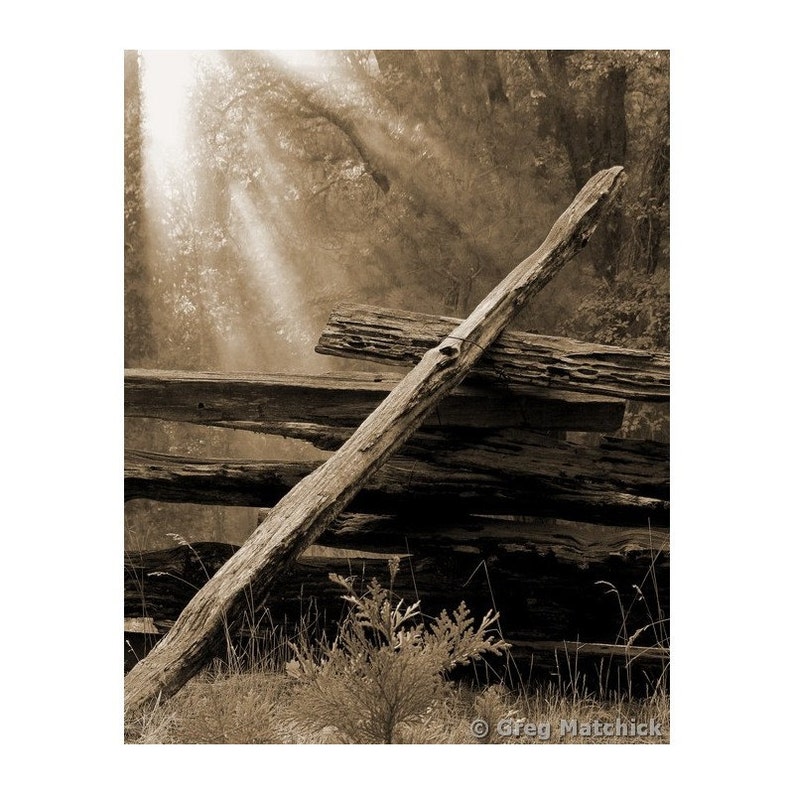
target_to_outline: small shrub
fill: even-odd
[[[488,612],[477,629],[464,602],[450,616],[445,610],[427,626],[420,619],[419,602],[406,606],[401,599],[395,606],[392,593],[373,580],[363,596],[357,595],[348,581],[332,573],[331,578],[345,590],[343,598],[353,606],[332,646],[325,646],[319,653],[294,647],[295,657],[287,666],[287,673],[301,683],[296,699],[296,712],[301,718],[319,728],[334,727],[339,741],[359,743],[390,743],[411,737],[418,725],[426,723],[435,710],[442,707],[450,689],[444,675],[459,665],[466,665],[488,653],[499,654],[508,647],[504,641],[487,635],[499,616]]]

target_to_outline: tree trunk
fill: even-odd
[[[449,337],[428,353],[329,460],[304,479],[282,499],[244,545],[193,598],[167,636],[126,676],[125,711],[135,712],[158,698],[169,698],[206,664],[223,640],[224,632],[237,623],[249,597],[257,601],[270,589],[281,570],[313,543],[374,475],[422,423],[443,398],[461,383],[484,351],[497,338],[530,297],[536,294],[588,241],[623,180],[623,168],[618,166],[594,176],[560,217],[539,249],[511,272]]]
[[[526,52],[525,57],[546,97],[553,135],[565,150],[576,187],[581,188],[594,172],[616,162],[625,162],[628,137],[625,103],[627,76],[625,68],[611,67],[600,77],[594,97],[584,97],[578,94],[569,76],[568,61],[575,52],[563,50],[551,50],[546,52],[545,69],[535,52]],[[615,206],[602,222],[603,228],[592,254],[595,271],[611,281],[617,275],[623,236],[623,220],[619,207]]]
[[[518,385],[567,390],[626,399],[662,401],[669,400],[669,354],[588,343],[566,338],[505,331],[482,357],[472,372],[470,382],[475,383],[475,378],[511,389]],[[342,304],[333,311],[316,347],[315,352],[396,365],[413,365],[461,322],[456,319],[354,304]]]
[[[147,265],[146,248],[147,236],[142,154],[143,141],[140,73],[140,52],[128,49],[124,54],[124,357],[126,365],[140,365],[152,359],[155,348],[150,307],[150,275]]]
[[[154,418],[224,426],[294,436],[305,425],[321,425],[329,428],[355,428],[388,395],[401,378],[395,374],[348,373],[343,375],[264,375],[248,373],[206,373],[148,370],[125,370],[125,416]],[[611,432],[621,427],[625,405],[622,401],[612,398],[575,394],[541,387],[519,385],[507,392],[463,384],[442,401],[424,425],[425,429],[467,427],[529,427],[541,430],[559,430]]]

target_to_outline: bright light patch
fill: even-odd
[[[283,259],[272,239],[269,224],[257,211],[246,191],[238,186],[232,186],[232,205],[238,222],[234,233],[247,266],[247,282],[267,307],[267,314],[276,329],[277,339],[272,339],[271,352],[274,366],[283,366],[284,361],[295,360],[295,349],[304,350],[312,344],[313,332],[305,295],[293,270]]]
[[[285,50],[283,51],[270,51],[269,55],[279,62],[295,75],[303,80],[314,81],[322,81],[332,78],[339,77],[349,71],[346,64],[341,60],[339,52],[328,50]]]
[[[320,70],[328,66],[328,62],[327,51],[317,50],[278,50],[270,53],[284,64],[297,71],[305,71]]]
[[[195,78],[196,59],[194,53],[183,51],[144,51],[142,55],[142,80],[144,111],[144,124],[148,162],[160,178],[164,177],[169,169],[182,167],[186,153],[188,95]]]

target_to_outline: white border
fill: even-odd
[[[195,3],[51,4],[14,12],[3,53],[6,253],[2,317],[7,366],[3,402],[11,474],[6,493],[6,574],[3,581],[9,642],[4,653],[5,720],[14,744],[4,752],[13,777],[52,783],[96,779],[123,791],[282,786],[295,779],[298,789],[362,786],[402,790],[459,774],[466,788],[583,784],[594,790],[627,783],[662,792],[680,777],[760,782],[785,755],[774,748],[786,735],[757,704],[772,704],[788,689],[786,653],[773,642],[788,623],[774,614],[790,518],[775,508],[790,462],[778,463],[769,442],[780,440],[789,409],[779,340],[788,340],[788,293],[779,276],[790,266],[785,211],[790,205],[788,97],[786,24],[770,2],[726,11],[724,5],[689,4],[679,13],[659,4],[571,2],[539,8],[510,3],[425,3],[297,3],[289,7],[233,2],[200,9]],[[669,748],[545,748],[541,751],[452,748],[130,748],[121,744],[119,641],[122,437],[121,98],[123,48],[341,48],[351,46],[408,47],[499,47],[670,48],[673,67],[673,745]]]

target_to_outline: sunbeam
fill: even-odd
[[[321,50],[277,50],[267,52],[268,55],[273,57],[283,66],[287,68],[295,74],[306,79],[315,80],[320,79],[324,76],[330,76],[338,72],[340,65],[337,52]]]
[[[187,113],[189,92],[195,81],[197,53],[178,51],[147,51],[142,54],[142,82],[144,121],[144,128],[146,132],[146,154],[148,163],[159,179],[164,179],[170,170],[184,166],[186,154],[186,141],[188,125]]]
[[[245,262],[248,286],[255,291],[257,297],[265,306],[265,313],[276,329],[268,355],[272,359],[270,363],[283,369],[299,359],[297,351],[311,347],[313,343],[313,330],[307,320],[311,316],[304,291],[289,264],[285,262],[273,237],[273,231],[257,211],[250,197],[243,188],[233,185],[231,195],[234,227],[233,232]]]

